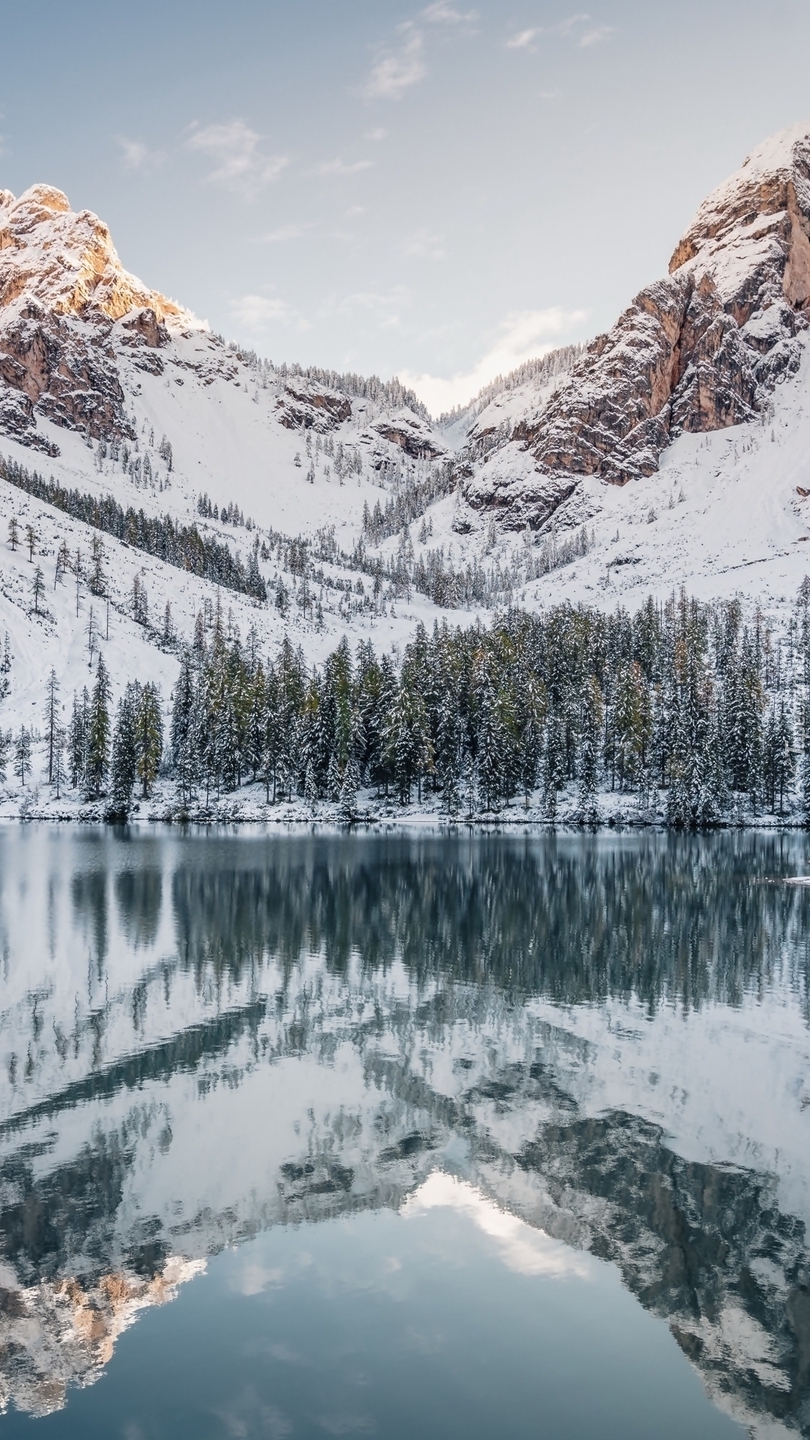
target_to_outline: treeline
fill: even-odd
[[[111,495],[97,496],[61,486],[52,479],[48,480],[13,461],[0,457],[0,477],[24,492],[76,519],[174,567],[194,574],[221,586],[264,602],[267,598],[266,586],[258,566],[258,540],[254,544],[246,564],[223,543],[200,533],[195,523],[189,526],[174,521],[170,516],[150,517],[141,509],[123,508]]]
[[[309,802],[330,799],[352,815],[358,789],[368,785],[405,803],[432,795],[447,813],[496,811],[518,798],[538,798],[548,819],[556,815],[560,792],[576,793],[579,819],[597,820],[599,794],[606,789],[637,795],[642,809],[662,803],[672,827],[705,827],[717,821],[810,806],[810,582],[805,582],[783,638],[776,640],[759,615],[746,625],[738,601],[705,606],[681,593],[660,606],[650,599],[635,616],[564,605],[538,616],[513,610],[489,629],[419,628],[398,664],[363,641],[353,658],[346,640],[314,671],[286,640],[272,660],[262,661],[255,646],[198,627],[194,646],[186,651],[174,697],[169,765],[184,800],[236,788],[247,778],[264,782],[268,800],[299,795]]]
[[[574,815],[585,824],[597,823],[605,790],[635,796],[639,813],[664,812],[671,827],[697,829],[767,813],[810,815],[810,581],[804,582],[784,633],[776,639],[758,612],[747,624],[738,600],[706,606],[682,593],[659,606],[651,598],[635,616],[563,604],[537,616],[513,608],[490,628],[419,627],[400,657],[376,654],[367,641],[353,655],[345,639],[320,667],[310,668],[286,638],[274,656],[262,658],[254,629],[243,643],[236,628],[223,626],[221,609],[198,617],[193,643],[185,649],[171,703],[170,735],[163,754],[159,701],[150,686],[127,686],[114,725],[108,713],[109,687],[100,657],[93,692],[76,703],[67,741],[70,784],[97,798],[110,788],[114,813],[122,813],[138,777],[147,795],[159,770],[174,782],[180,805],[204,804],[249,782],[262,783],[268,802],[299,797],[311,806],[328,799],[348,818],[357,813],[357,792],[365,787],[405,805],[415,797],[450,815],[496,813],[513,803],[537,804],[553,820],[564,792]],[[55,742],[46,717],[52,770]]]
[[[353,658],[345,640],[320,669],[310,671],[288,642],[267,665],[216,634],[187,653],[174,699],[171,764],[184,797],[236,788],[245,779],[263,780],[269,798],[330,799],[350,813],[358,788],[368,785],[402,803],[434,796],[446,813],[497,811],[520,797],[528,804],[537,791],[546,817],[555,818],[561,791],[576,794],[576,812],[585,823],[597,819],[600,791],[632,793],[650,811],[663,801],[670,825],[702,828],[728,818],[787,812],[796,799],[810,805],[810,583],[805,583],[784,637],[776,642],[760,615],[746,625],[739,601],[705,606],[682,593],[659,606],[651,598],[636,616],[565,605],[537,617],[514,609],[490,629],[419,628],[398,664],[362,643]]]

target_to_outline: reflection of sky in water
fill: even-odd
[[[466,1403],[489,1376],[470,1434],[497,1393],[502,1433],[523,1434],[521,1415],[553,1391],[561,1434],[592,1434],[577,1392],[600,1385],[622,1436],[644,1411],[638,1358],[649,1354],[676,1434],[725,1434],[730,1423],[691,1386],[689,1361],[716,1403],[764,1435],[810,1431],[808,1270],[805,1235],[810,1187],[806,890],[769,882],[807,871],[807,837],[401,838],[101,833],[0,829],[0,1237],[0,1344],[15,1363],[0,1362],[0,1382],[22,1411],[52,1412],[45,1428],[101,1427],[127,1392],[127,1355],[145,1354],[153,1377],[175,1356],[178,1406],[197,1384],[182,1367],[194,1334],[206,1353],[209,1418],[239,1372],[244,1406],[210,1433],[334,1433],[293,1387],[280,1404],[260,1366],[304,1367],[324,1402],[343,1385],[337,1335],[355,1325],[373,1409],[345,1407],[329,1425],[369,1418],[387,1435],[401,1410],[423,1434],[447,1405]],[[410,1344],[424,1363],[422,1411],[393,1408]],[[256,1305],[275,1316],[252,1372],[242,1354]],[[171,1407],[164,1393],[151,1412],[130,1401],[146,1435]],[[474,1327],[492,1309],[502,1370],[489,1366],[492,1333]],[[303,1337],[325,1325],[323,1364]],[[105,1364],[108,1378],[81,1395],[65,1387],[94,1381]],[[588,1331],[575,1363],[560,1347]],[[442,1314],[445,1349],[436,1346],[431,1314]],[[529,1354],[523,1332],[556,1359]],[[216,1330],[224,1306],[234,1345]]]

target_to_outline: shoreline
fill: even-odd
[[[810,828],[800,814],[763,814],[739,818],[725,817],[705,827],[675,827],[667,824],[664,809],[642,811],[625,797],[607,793],[595,807],[595,813],[585,821],[573,804],[561,804],[554,819],[545,815],[539,806],[505,808],[499,812],[484,811],[454,815],[416,805],[389,808],[371,803],[359,805],[351,817],[339,814],[340,806],[328,802],[263,804],[245,795],[207,805],[184,806],[163,795],[135,804],[126,819],[110,816],[103,797],[99,802],[49,801],[42,805],[35,790],[18,802],[17,795],[0,803],[0,825],[47,823],[57,825],[104,826],[110,829],[151,825],[171,827],[198,826],[260,826],[272,830],[329,831],[343,833],[377,833],[428,829],[441,833],[473,832],[598,834],[649,831],[659,833],[706,833],[719,831],[782,832],[799,833]]]

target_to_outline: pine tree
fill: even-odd
[[[173,694],[170,743],[172,765],[181,802],[186,805],[192,798],[199,775],[199,759],[197,741],[197,723],[198,703],[192,654],[187,648],[182,654],[179,676]]]
[[[5,782],[7,777],[7,771],[9,744],[9,735],[0,728],[0,783]]]
[[[85,687],[81,703],[74,692],[72,715],[67,734],[68,760],[68,772],[72,788],[77,789],[84,785],[86,772],[88,723],[89,715],[89,696]]]
[[[19,542],[19,535],[18,524],[16,516],[12,515],[8,523],[8,541],[12,552],[15,552]]]
[[[32,582],[32,592],[34,613],[38,616],[40,613],[39,605],[44,593],[44,574],[39,564],[36,568]]]
[[[55,670],[51,668],[46,693],[46,703],[44,712],[46,748],[48,764],[48,783],[52,785],[54,777],[54,765],[56,741],[59,728],[59,685]]]
[[[92,566],[89,583],[89,588],[92,595],[99,597],[105,596],[107,592],[107,582],[104,567],[106,557],[105,550],[102,540],[98,535],[93,535],[91,544]]]
[[[578,764],[579,782],[579,807],[582,824],[593,825],[598,819],[597,796],[601,734],[603,717],[603,702],[598,680],[593,675],[584,688]]]
[[[89,705],[85,781],[88,798],[98,798],[101,794],[109,772],[110,721],[109,712],[110,684],[103,656],[99,653],[95,683]]]
[[[134,717],[134,730],[137,776],[142,788],[142,797],[147,800],[157,777],[163,752],[163,722],[159,691],[152,682],[148,682],[137,692]]]
[[[138,765],[138,746],[136,728],[139,698],[137,685],[131,683],[127,685],[118,705],[112,743],[110,811],[118,819],[125,819],[130,813]]]
[[[31,768],[32,747],[31,736],[27,728],[23,726],[18,733],[15,744],[14,771],[22,786],[26,785]]]
[[[348,759],[342,779],[338,807],[338,812],[341,819],[348,821],[354,821],[357,817],[357,798],[360,782],[359,769],[353,753]]]

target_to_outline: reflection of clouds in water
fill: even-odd
[[[260,1294],[266,1290],[279,1288],[283,1279],[283,1272],[279,1269],[268,1269],[259,1264],[246,1264],[238,1270],[231,1283],[231,1288],[241,1295],[246,1297]]]
[[[223,1424],[226,1434],[236,1440],[250,1440],[259,1436],[272,1440],[283,1440],[293,1432],[292,1424],[277,1406],[264,1404],[254,1387],[248,1385],[234,1402],[225,1409],[214,1412]]]
[[[592,1266],[585,1257],[498,1206],[473,1185],[440,1171],[434,1171],[401,1208],[404,1217],[414,1217],[436,1208],[451,1208],[468,1216],[480,1230],[494,1241],[504,1264],[511,1270],[528,1275],[542,1275],[554,1278],[591,1278]]]

